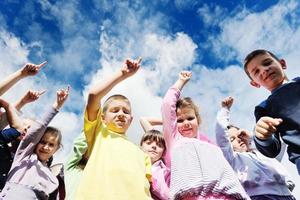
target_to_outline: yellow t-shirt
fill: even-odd
[[[83,172],[76,196],[76,200],[143,200],[152,199],[149,190],[150,186],[149,181],[151,177],[151,162],[149,156],[142,151],[138,146],[131,142],[123,135],[108,130],[105,124],[101,120],[101,113],[100,110],[95,121],[89,121],[87,117],[87,112],[85,112],[84,121],[84,130],[88,145],[88,154],[90,154],[89,160]]]

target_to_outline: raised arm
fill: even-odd
[[[45,90],[40,91],[28,90],[25,95],[16,102],[15,105],[16,110],[21,111],[22,107],[23,107],[27,104],[35,101],[39,99],[41,95],[42,95],[47,91]]]
[[[51,106],[41,119],[33,123],[26,136],[21,142],[18,149],[16,153],[15,159],[21,159],[32,153],[34,150],[35,146],[40,140],[43,136],[46,129],[48,125],[56,115],[67,99],[69,95],[69,91],[70,87],[68,85],[67,89],[61,89],[57,91],[56,99],[52,106]]]
[[[151,118],[141,117],[140,119],[140,123],[145,133],[146,132],[154,129],[154,126],[161,125],[162,125],[162,119],[156,118]]]
[[[168,90],[163,99],[161,110],[162,117],[163,123],[163,132],[167,148],[167,152],[165,157],[165,161],[167,166],[170,167],[170,152],[169,152],[172,148],[174,140],[180,136],[177,129],[177,121],[176,108],[176,104],[180,96],[180,92],[191,77],[191,72],[183,71],[179,73],[179,77],[178,79],[172,87]]]
[[[101,81],[101,84],[98,84],[92,87],[89,92],[87,105],[86,107],[88,118],[88,120],[93,121],[97,118],[97,114],[100,108],[100,102],[103,97],[116,85],[120,82],[136,73],[139,68],[140,68],[141,58],[137,59],[139,60],[134,61],[127,59],[124,64],[124,65],[121,69],[111,76],[104,81]]]
[[[21,79],[26,77],[28,76],[32,76],[37,74],[43,66],[45,66],[47,62],[46,61],[38,65],[33,64],[29,63],[25,64],[23,67],[7,77],[7,78],[0,82],[0,96],[2,95]]]
[[[223,99],[221,103],[221,109],[218,111],[217,115],[216,134],[216,141],[218,145],[221,149],[222,150],[225,157],[231,165],[235,155],[235,154],[229,138],[228,132],[228,128],[230,116],[230,109],[233,103],[234,99],[232,97],[228,97],[224,99]]]
[[[11,104],[4,100],[5,99],[0,98],[0,107],[3,107],[5,109],[7,121],[10,126],[10,127],[15,128],[18,132],[22,133],[23,131],[23,123],[22,121],[17,114],[15,108]]]

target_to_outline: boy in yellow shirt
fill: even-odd
[[[136,61],[126,60],[123,67],[105,81],[102,80],[101,83],[96,85],[89,90],[88,101],[84,117],[84,131],[88,146],[87,153],[89,160],[83,172],[82,177],[77,191],[76,200],[94,200],[98,199],[105,200],[144,200],[151,199],[149,188],[150,186],[149,181],[151,177],[151,162],[149,156],[144,153],[138,146],[128,140],[125,134],[132,120],[130,101],[124,95],[113,95],[104,102],[102,110],[100,106],[100,100],[117,84],[136,73],[140,67],[141,58]]]

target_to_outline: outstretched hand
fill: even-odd
[[[28,90],[26,94],[22,97],[22,102],[25,104],[33,102],[39,99],[40,96],[42,95],[47,91],[45,90],[40,91]]]
[[[131,76],[137,72],[140,67],[140,65],[142,60],[141,56],[138,60],[134,60],[126,59],[126,60],[121,70],[123,75],[127,77]]]
[[[265,117],[261,117],[256,124],[255,129],[255,133],[256,137],[260,139],[265,140],[271,137],[272,134],[276,132],[277,128],[276,127],[280,124],[282,123],[282,119],[278,118]]]
[[[230,96],[225,98],[224,98],[221,103],[221,105],[223,108],[227,108],[229,110],[233,104],[234,98]]]
[[[57,91],[57,97],[55,102],[53,106],[55,108],[58,110],[62,107],[64,103],[67,99],[69,95],[70,87],[69,85],[66,89],[61,89]]]
[[[35,64],[29,63],[25,64],[21,70],[21,74],[24,76],[31,76],[35,75],[39,72],[41,68],[45,66],[47,63],[47,61],[45,61],[37,65]]]

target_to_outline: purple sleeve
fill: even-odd
[[[19,146],[15,155],[14,161],[15,163],[15,160],[21,160],[25,157],[33,153],[35,147],[43,136],[46,129],[48,125],[54,117],[58,112],[56,109],[51,106],[51,108],[46,112],[42,118],[42,120],[37,122],[38,121],[34,122],[28,130],[28,132],[25,137],[21,142]]]
[[[170,151],[172,148],[174,142],[177,138],[178,136],[177,123],[176,108],[176,104],[180,96],[180,92],[177,88],[173,87],[171,87],[167,92],[164,98],[163,99],[161,111],[162,115],[163,123],[163,132],[166,144],[167,149],[164,160],[165,160],[167,167],[170,167]]]

